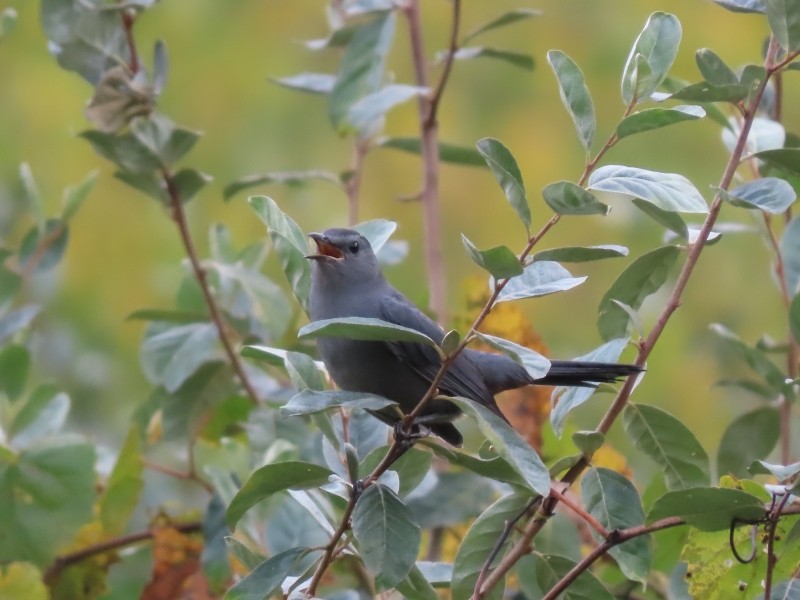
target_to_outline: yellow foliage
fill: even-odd
[[[0,600],[18,600],[22,599],[29,600],[49,600],[50,596],[46,587],[42,580],[42,574],[35,565],[23,562],[12,562],[4,567],[0,567]]]

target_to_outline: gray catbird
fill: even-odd
[[[367,239],[356,230],[335,228],[309,235],[317,245],[317,253],[306,257],[313,260],[309,309],[312,321],[353,316],[379,319],[420,331],[440,344],[445,332],[384,278],[375,255]],[[322,359],[335,383],[343,390],[378,394],[396,402],[404,414],[411,412],[427,391],[442,363],[435,349],[422,344],[405,342],[360,341],[342,338],[320,337],[317,342]],[[633,365],[572,361],[554,361],[545,378],[533,380],[524,368],[507,356],[467,349],[452,363],[439,385],[439,395],[465,397],[483,405],[505,420],[493,394],[531,384],[546,385],[591,386],[637,373],[641,370]],[[461,413],[456,405],[438,397],[427,402],[415,423],[424,426],[454,446],[462,445],[462,435],[451,422]],[[391,426],[399,421],[397,411],[387,409],[373,414]]]

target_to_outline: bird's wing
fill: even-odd
[[[467,354],[462,353],[448,369],[439,386],[440,391],[446,395],[464,397],[485,405],[498,415],[503,416],[497,407],[492,394],[483,379],[482,373],[472,362]],[[403,296],[400,292],[394,290],[381,301],[381,319],[420,331],[438,343],[443,339],[444,333],[440,327]],[[388,344],[392,352],[427,382],[431,382],[440,368],[441,361],[436,351],[427,345],[403,342],[392,342]]]

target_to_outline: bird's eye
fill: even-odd
[[[349,247],[350,251],[354,254],[357,253],[359,249],[359,245],[358,241],[352,241]]]

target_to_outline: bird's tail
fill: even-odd
[[[553,360],[547,374],[544,378],[536,380],[536,384],[540,385],[586,387],[593,387],[600,383],[611,383],[642,371],[642,369],[634,365],[583,361],[569,361]]]

